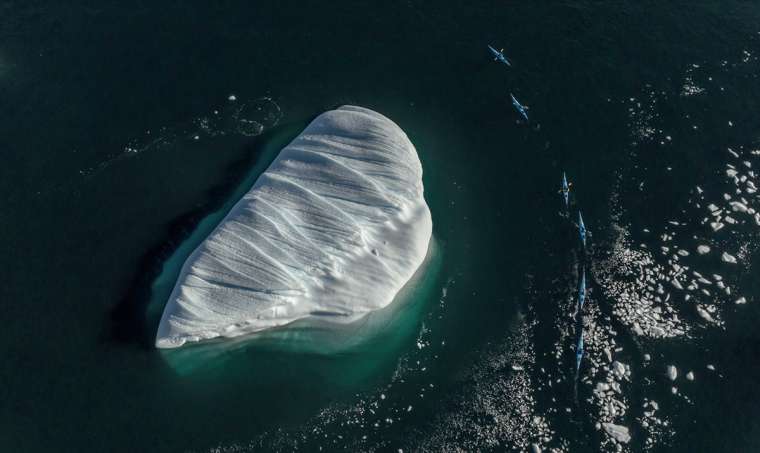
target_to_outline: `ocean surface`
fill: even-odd
[[[760,4],[749,0],[476,2],[255,0],[210,2],[0,1],[0,308],[0,451],[23,452],[483,451],[630,452],[760,452],[760,265]],[[158,319],[181,263],[280,150],[317,114],[345,103],[373,108],[399,123],[418,149],[434,225],[434,242],[428,262],[400,300],[355,335],[339,338],[307,332],[278,332],[246,341],[163,352],[152,347]],[[530,122],[522,122],[510,103],[510,92],[529,108]],[[493,61],[486,45],[504,49],[512,67]],[[571,183],[569,207],[565,208],[559,189],[563,171]],[[578,238],[578,210],[590,233],[585,251]],[[580,278],[585,273],[587,290],[584,308],[577,313]],[[576,345],[582,330],[586,350],[576,372]]]

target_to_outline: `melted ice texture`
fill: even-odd
[[[220,337],[233,337],[285,325],[298,320],[317,319],[346,324],[391,303],[397,293],[412,276],[424,260],[432,232],[431,214],[423,196],[422,169],[416,150],[403,131],[389,119],[371,110],[352,106],[344,106],[318,116],[301,134],[288,145],[210,235],[187,259],[163,313],[157,333],[156,347],[175,348],[187,343]]]

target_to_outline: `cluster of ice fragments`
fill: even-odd
[[[742,265],[749,252],[749,244],[736,245],[735,236],[726,234],[735,228],[760,226],[759,175],[754,172],[752,157],[760,155],[760,150],[751,151],[743,155],[729,148],[728,153],[734,161],[726,163],[725,175],[732,188],[709,202],[704,189],[696,187],[691,204],[707,213],[700,223],[705,226],[704,233],[687,237],[684,232],[687,225],[683,220],[670,220],[657,236],[647,229],[642,230],[650,241],[635,246],[626,228],[619,228],[611,252],[593,268],[606,300],[611,302],[611,315],[643,340],[690,335],[691,318],[701,319],[705,326],[723,326],[721,307],[727,302],[747,304],[747,298],[737,295],[727,280],[715,271],[724,268],[730,273],[732,266]],[[596,428],[607,435],[600,447],[623,452],[631,437],[625,388],[634,371],[615,356],[624,350],[615,343],[616,332],[610,325],[611,319],[591,305],[584,315],[584,330],[586,334],[586,360],[591,363],[581,381],[593,389],[588,402],[597,407]],[[668,436],[669,421],[658,414],[660,408],[658,402],[644,398],[644,414],[637,417],[646,450],[653,447],[658,439]],[[687,370],[681,374],[675,365],[668,365],[663,372],[666,381],[671,381],[671,393],[688,402],[689,397],[679,391],[677,382],[687,383],[696,380],[695,371]],[[650,354],[644,354],[644,368],[650,367]]]
[[[680,246],[674,241],[684,223],[674,220],[669,221],[667,230],[659,235],[659,253],[665,260],[658,259],[646,243],[634,248],[628,239],[628,233],[621,229],[619,237],[609,258],[599,273],[604,289],[615,302],[614,312],[621,321],[630,326],[637,335],[656,338],[679,336],[688,332],[688,327],[679,316],[678,305],[682,301],[690,303],[694,314],[713,325],[723,325],[718,308],[723,301],[732,300],[737,304],[744,304],[748,299],[733,294],[731,286],[717,273],[699,272],[700,258],[707,259],[714,255],[727,265],[737,265],[743,253],[741,248],[738,252],[716,250],[725,240],[718,236],[725,230],[743,225],[760,226],[760,214],[756,207],[760,196],[757,192],[758,176],[752,169],[752,162],[730,148],[729,153],[738,163],[726,163],[726,177],[735,187],[733,191],[723,193],[718,201],[706,202],[705,192],[700,186],[695,189],[695,207],[706,210],[707,214],[700,222],[710,227],[702,237],[685,238],[697,244],[691,249]],[[751,151],[751,155],[759,155],[760,151]]]

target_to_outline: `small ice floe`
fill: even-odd
[[[742,296],[743,297],[738,298],[735,302],[735,304],[745,304],[746,302],[746,298]]]
[[[689,381],[694,381],[695,377],[693,371],[689,371],[686,375],[686,379]]]
[[[714,371],[715,370],[715,366],[711,364],[709,364],[706,366],[708,370]]]
[[[714,232],[716,232],[723,228],[724,226],[724,224],[720,222],[711,222],[710,225]]]
[[[739,154],[735,152],[735,151],[730,148],[728,148],[728,152],[734,156],[735,158],[739,158]]]
[[[709,322],[714,323],[715,319],[711,316],[709,312],[700,306],[697,306],[696,309],[699,315],[704,319]]]
[[[650,354],[644,354],[643,357],[644,361],[650,361],[651,359],[651,358]]]
[[[726,262],[727,263],[736,264],[737,262],[736,258],[730,254],[726,252],[723,252],[721,256],[722,261]]]
[[[606,433],[618,442],[622,443],[626,443],[630,442],[631,438],[629,430],[627,427],[610,423],[603,423],[602,425]]]
[[[532,443],[531,446],[531,453],[541,453],[541,448],[536,443]]]
[[[740,202],[736,201],[734,201],[729,204],[734,212],[741,212],[745,213],[748,211],[748,207],[744,204]]]
[[[618,361],[614,361],[612,364],[612,370],[615,375],[619,378],[621,378],[625,375],[626,371],[625,365]]]
[[[234,94],[230,94],[228,97],[228,100],[231,101],[236,101],[237,99],[235,95]]]
[[[672,365],[668,365],[666,370],[668,378],[672,381],[676,381],[678,374],[678,372],[676,367]]]
[[[710,247],[706,245],[700,245],[697,247],[697,251],[701,256],[710,252]]]
[[[521,365],[514,364],[512,365],[511,366],[512,370],[516,371],[520,371],[524,369]]]

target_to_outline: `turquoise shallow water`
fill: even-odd
[[[453,4],[259,1],[199,5],[101,2],[7,2],[0,6],[0,153],[3,325],[0,334],[0,450],[5,451],[371,451],[522,451],[534,443],[558,451],[616,451],[598,423],[610,421],[631,429],[624,451],[756,451],[760,445],[758,418],[758,284],[754,276],[759,228],[752,214],[732,209],[732,200],[760,210],[750,185],[758,168],[758,66],[760,9],[751,2],[575,2]],[[418,149],[434,223],[435,251],[415,292],[375,321],[385,327],[354,345],[312,329],[285,332],[236,346],[216,345],[168,354],[152,348],[162,296],[170,291],[179,264],[284,143],[320,112],[348,102],[376,109],[400,124]],[[572,317],[581,265],[585,265],[590,289],[583,318],[587,354],[577,380],[573,371],[578,323]],[[574,222],[565,217],[557,189],[562,170],[571,178],[571,210],[582,209],[592,237],[585,256],[577,244]],[[605,349],[631,373],[613,381],[621,388],[600,399],[593,390],[611,376]],[[509,103],[509,91],[530,107],[531,125],[520,124]],[[514,65],[510,70],[488,59],[486,43],[505,48]],[[671,282],[675,264],[686,267],[680,291]],[[647,330],[663,324],[674,335],[663,339]],[[722,228],[714,232],[710,204],[719,209]],[[664,372],[673,363],[680,376],[672,383]],[[331,340],[335,349],[305,347]],[[737,258],[736,265],[720,259],[724,251]],[[711,253],[699,255],[697,245],[710,245]]]

